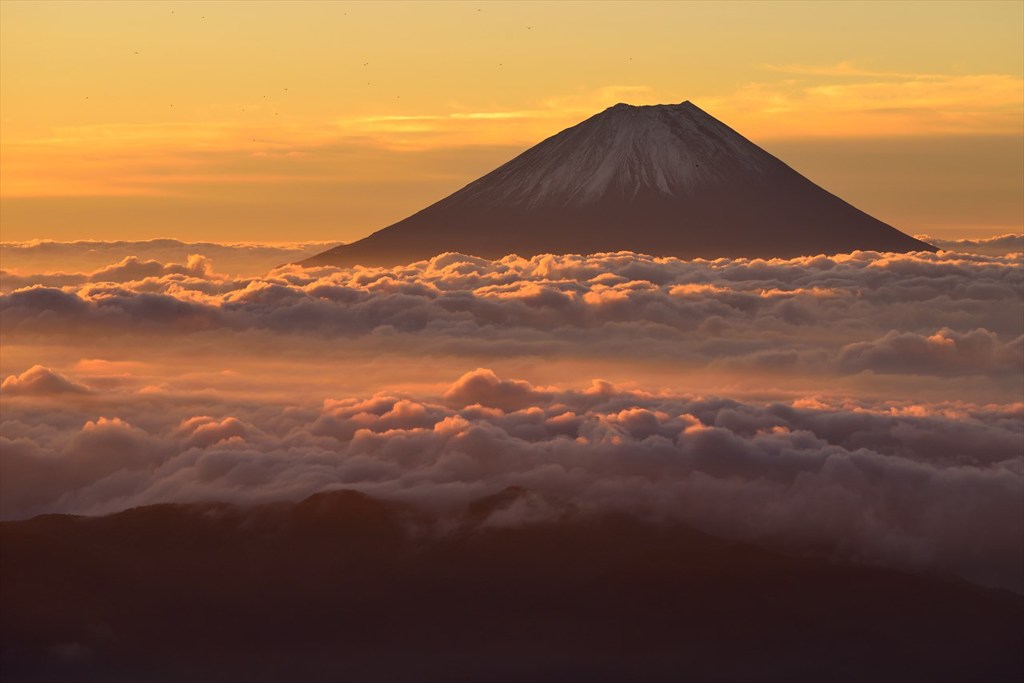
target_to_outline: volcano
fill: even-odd
[[[307,259],[302,265],[392,266],[424,259],[450,251],[494,259],[513,253],[526,257],[544,253],[596,253],[622,250],[683,258],[750,257],[769,258],[870,250],[891,252],[936,251],[933,247],[879,221],[828,192],[688,101],[673,105],[632,106],[620,103],[535,145],[507,163],[421,211],[353,243],[342,245]]]

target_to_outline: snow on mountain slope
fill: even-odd
[[[714,186],[779,171],[785,165],[688,101],[678,105],[634,106],[619,104],[546,140],[451,196],[451,205],[486,204],[524,207],[590,205],[608,197],[628,201],[649,196],[684,197]]]

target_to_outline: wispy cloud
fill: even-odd
[[[634,104],[658,103],[653,87],[646,85],[608,85],[599,88],[585,89],[564,96],[543,98],[526,108],[469,109],[457,104],[451,106],[454,111],[413,115],[384,113],[340,118],[333,122],[338,134],[384,148],[404,150],[421,150],[447,146],[486,145],[530,145],[622,100],[629,100]]]
[[[779,64],[765,63],[757,66],[761,70],[787,74],[829,77],[839,76],[885,78],[916,78],[933,74],[919,74],[908,72],[888,72],[862,67],[851,61],[843,61],[833,64],[820,65],[800,64]]]
[[[849,61],[829,65],[763,64],[761,70],[786,75],[790,78],[747,83],[730,94],[701,98],[699,103],[752,135],[775,138],[955,135],[1019,135],[1024,114],[1024,79],[1008,74],[956,74],[889,72],[865,68]]]

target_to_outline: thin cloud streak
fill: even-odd
[[[758,138],[771,139],[870,137],[909,137],[941,135],[1021,135],[1020,121],[1024,111],[1021,93],[1024,89],[1024,79],[1007,74],[913,74],[878,72],[859,69],[847,63],[837,65],[815,66],[765,67],[769,70],[801,77],[777,81],[750,82],[729,94],[701,98],[709,110],[718,112],[724,120]]]

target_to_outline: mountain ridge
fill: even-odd
[[[680,258],[749,257],[783,257],[862,250],[891,251],[935,251],[932,247],[866,214],[823,189],[694,104],[686,100],[679,104],[637,106],[619,103],[544,140],[494,170],[426,208],[359,241],[336,247],[303,261],[303,265],[397,265],[451,250],[493,259],[513,252],[526,257],[544,253],[589,253],[626,250]]]
[[[513,487],[471,500],[442,519],[430,505],[399,503],[344,489],[317,493],[305,499],[243,506],[220,503],[153,504],[99,517],[51,515],[0,523],[4,560],[0,565],[0,655],[5,681],[313,681],[435,680],[440,681],[678,681],[682,670],[693,680],[745,683],[841,681],[926,682],[1019,680],[1024,664],[1019,655],[1024,597],[940,577],[913,575],[847,561],[777,553],[748,544],[719,539],[684,525],[611,512],[569,513],[510,524],[500,515],[537,491]]]

